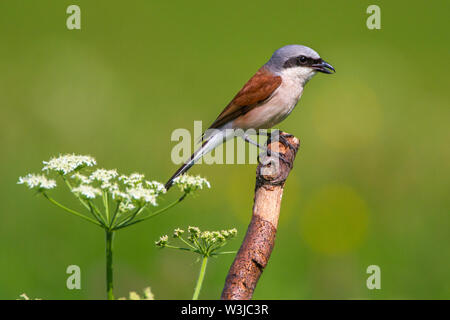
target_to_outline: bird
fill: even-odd
[[[294,44],[284,46],[276,50],[268,61],[248,81],[219,115],[202,137],[202,144],[191,156],[171,177],[165,185],[166,190],[170,189],[175,179],[185,173],[203,156],[208,153],[227,140],[235,136],[232,129],[242,129],[244,132],[249,129],[270,129],[285,119],[294,109],[301,97],[306,83],[318,72],[326,74],[334,73],[335,69],[327,62],[321,58],[317,52],[307,46]],[[259,144],[251,140],[247,135],[243,135],[244,140],[261,148]]]

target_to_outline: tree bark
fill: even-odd
[[[272,155],[262,157],[257,168],[255,193],[252,218],[241,246],[229,271],[222,294],[221,299],[226,300],[247,300],[251,299],[258,281],[269,260],[274,245],[280,211],[281,201],[285,182],[292,168],[295,157],[300,144],[299,139],[280,131],[280,138],[268,143],[269,155],[272,150]],[[273,151],[278,152],[278,155],[273,154]]]

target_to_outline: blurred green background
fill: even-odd
[[[101,230],[63,212],[16,183],[19,176],[42,169],[41,161],[64,152],[94,155],[101,167],[114,168],[126,173],[137,171],[164,183],[177,167],[170,160],[172,131],[178,127],[192,130],[194,119],[209,124],[255,71],[281,46],[294,43],[311,46],[338,70],[334,76],[317,75],[308,85],[298,107],[278,128],[300,137],[302,144],[292,173],[286,185],[275,249],[253,297],[260,299],[371,299],[450,298],[450,217],[449,42],[448,1],[231,1],[221,2],[169,1],[0,1],[0,38],[3,44],[0,53],[0,144],[1,150],[0,299],[15,299],[22,293],[46,299],[104,299],[104,235]],[[256,165],[198,165],[190,171],[208,178],[213,188],[187,200],[167,214],[119,232],[116,237],[115,264],[116,297],[150,285],[157,299],[191,299],[199,267],[192,255],[154,248],[154,240],[176,227],[192,225],[211,230],[236,227],[240,234],[227,249],[238,249],[251,215]],[[201,298],[218,299],[233,256],[222,256],[210,262]],[[66,6],[75,3],[81,7],[82,30],[69,31],[66,27]],[[72,264],[81,266],[82,290],[66,290],[66,267]],[[368,30],[366,9],[371,3],[380,5],[382,30]],[[370,265],[381,266],[381,290],[366,289],[366,268]],[[70,194],[58,191],[56,197],[68,205],[76,205]],[[168,202],[178,194],[172,190],[165,198]]]

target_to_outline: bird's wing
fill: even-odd
[[[218,128],[244,114],[256,107],[262,102],[269,98],[280,85],[282,81],[281,77],[273,74],[264,67],[262,67],[257,72],[244,86],[222,112],[209,128],[211,129]]]

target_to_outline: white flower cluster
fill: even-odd
[[[46,177],[51,174],[61,176],[71,190],[78,198],[86,200],[88,202],[99,197],[103,198],[104,205],[109,211],[109,198],[116,202],[121,213],[127,213],[137,209],[141,209],[148,205],[157,206],[157,202],[158,196],[166,192],[164,185],[156,181],[148,181],[143,174],[135,173],[128,175],[119,174],[116,169],[109,170],[101,168],[95,169],[87,168],[97,165],[96,160],[91,156],[71,154],[64,154],[43,162],[44,166],[42,170],[46,172],[46,175],[29,174],[23,177],[20,177],[18,183],[27,185],[30,189],[36,189],[41,192],[47,189],[52,189],[56,187],[56,181]],[[206,186],[210,187],[209,182],[204,178],[184,175],[175,179],[175,183],[185,193],[191,193]]]
[[[143,296],[134,291],[129,292],[129,300],[154,300],[154,295],[152,292],[150,287],[148,287],[143,290]],[[127,300],[127,298],[123,297],[121,298],[118,299],[120,300]]]
[[[96,160],[89,156],[78,155],[72,154],[65,154],[67,155],[62,155],[58,157],[50,159],[49,161],[43,161],[44,165],[45,165],[42,170],[47,171],[52,170],[64,175],[80,169],[87,166],[92,166],[96,165]]]
[[[84,184],[80,184],[79,186],[72,189],[72,192],[76,194],[85,199],[93,199],[97,197],[98,196],[102,195],[102,191],[100,189],[93,187],[89,185]]]
[[[30,189],[48,189],[46,190],[52,189],[56,187],[56,183],[55,180],[49,179],[45,176],[43,175],[29,174],[27,175],[19,178],[18,184],[23,184],[27,185]]]
[[[207,257],[218,254],[217,252],[227,244],[229,240],[233,238],[237,235],[237,231],[235,228],[227,230],[215,231],[201,231],[198,227],[190,226],[187,229],[186,240],[182,235],[186,232],[179,228],[174,229],[173,234],[173,238],[178,239],[189,246],[187,247],[177,247],[169,244],[169,238],[167,235],[161,236],[159,240],[155,242],[155,245],[164,249],[164,247],[185,250],[200,254],[205,257]],[[222,254],[230,253],[232,252],[222,252]]]
[[[173,233],[173,237],[175,238],[179,238],[185,231],[179,228],[176,228]]]
[[[124,175],[119,176],[118,180],[126,186],[125,193],[118,188],[112,191],[113,198],[122,199],[122,203],[120,209],[122,211],[128,211],[134,209],[136,205],[142,206],[149,204],[156,206],[157,204],[156,200],[159,195],[166,192],[166,190],[162,184],[158,182],[145,180],[145,175],[137,173],[132,173],[130,176]]]
[[[128,212],[134,209],[135,209],[135,205],[132,205],[134,204],[130,202],[132,201],[129,201],[125,202],[120,202],[119,207],[119,211],[123,213],[126,212]]]
[[[182,175],[174,179],[174,184],[178,186],[182,192],[189,194],[194,192],[200,189],[203,189],[204,186],[210,188],[210,184],[206,179],[199,176]]]
[[[236,236],[237,234],[237,229],[233,228],[233,229],[218,231],[203,231],[202,233],[198,227],[189,227],[188,229],[189,235],[190,233],[188,240],[194,243],[196,239],[200,239],[209,245],[207,246],[217,243],[222,243]]]
[[[117,170],[113,169],[114,170],[98,169],[91,173],[89,177],[77,172],[70,177],[84,184],[90,184],[94,182],[100,182],[100,188],[105,190],[106,189],[112,190],[117,189],[116,185],[112,184],[111,180],[112,180],[118,176]]]
[[[155,181],[145,181],[146,186],[150,188],[155,191],[158,195],[166,192],[166,190],[163,184],[159,182]]]
[[[120,201],[119,208],[120,212],[127,212],[139,207],[149,204],[156,206],[157,204],[156,200],[159,195],[167,191],[161,183],[154,181],[146,181],[144,174],[134,173],[130,175],[119,175],[116,170],[97,169],[88,176],[86,176],[78,172],[72,175],[73,179],[80,182],[79,189],[73,191],[82,196],[93,199],[97,196],[102,195],[102,190],[110,194],[113,200]]]
[[[112,187],[111,180],[117,177],[118,175],[117,170],[113,169],[114,170],[98,169],[92,173],[89,178],[90,181],[97,181],[101,182],[102,185],[101,188],[104,189]]]
[[[130,186],[134,186],[140,183],[142,183],[145,177],[143,174],[136,173],[132,173],[132,174],[128,176],[126,175],[121,175],[119,178],[119,180],[123,182],[126,185]]]
[[[161,236],[159,240],[155,242],[155,245],[161,247],[165,247],[167,245],[168,241],[168,236],[166,235],[162,236]]]
[[[133,188],[127,188],[127,190],[126,190],[128,194],[131,199],[136,201],[140,204],[143,205],[147,203],[151,204],[156,207],[156,199],[157,195],[153,189],[148,189],[144,188],[141,186]]]

